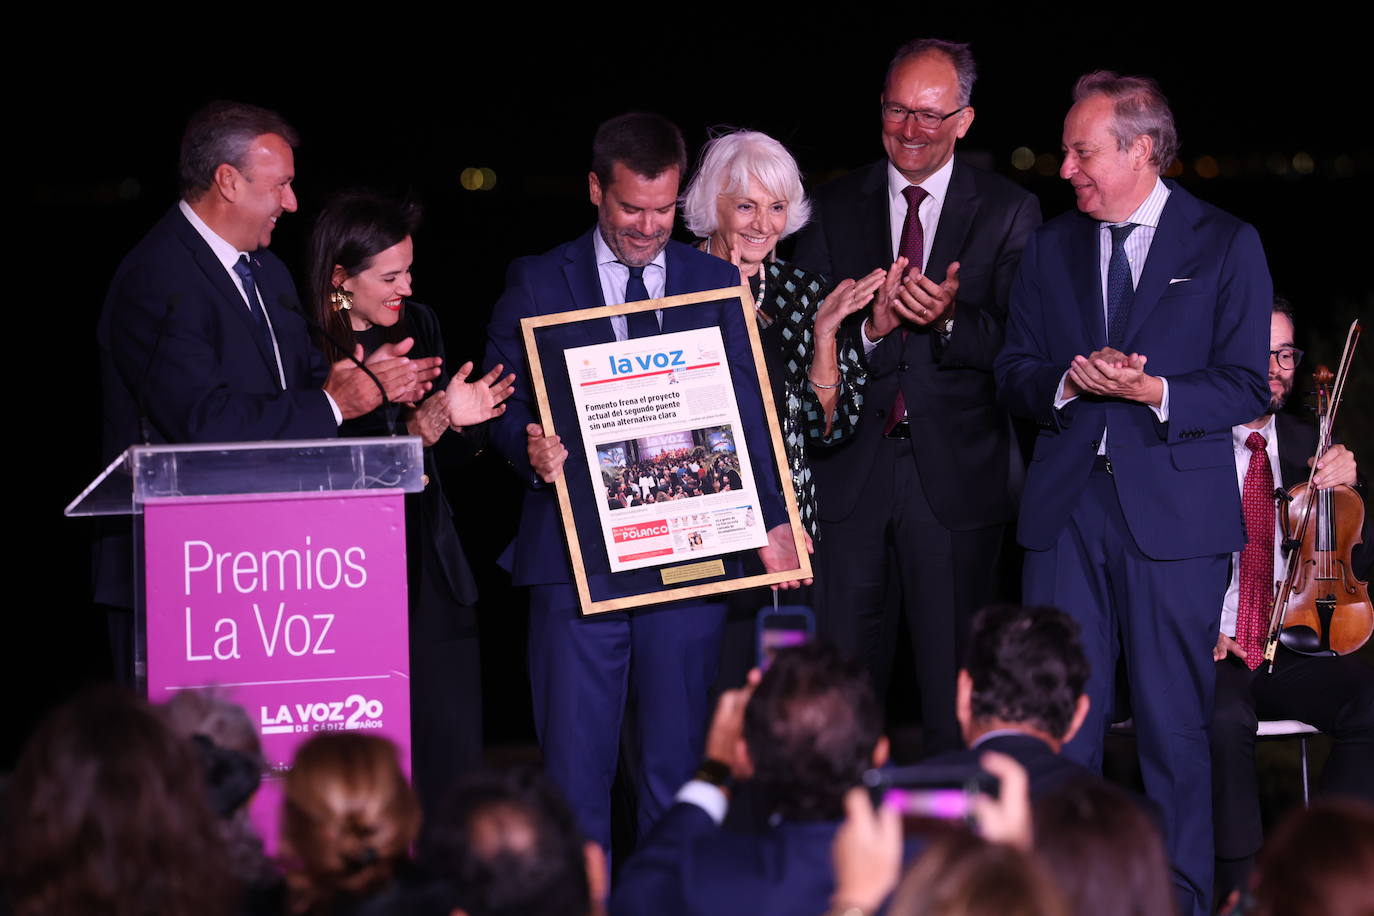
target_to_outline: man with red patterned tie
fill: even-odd
[[[1222,896],[1242,886],[1263,839],[1255,764],[1255,735],[1257,719],[1297,719],[1316,726],[1336,739],[1322,772],[1319,788],[1323,793],[1354,795],[1374,802],[1374,669],[1355,657],[1304,656],[1280,646],[1272,674],[1262,660],[1276,579],[1282,579],[1287,568],[1276,517],[1275,486],[1291,487],[1307,478],[1318,435],[1314,427],[1293,414],[1279,412],[1290,395],[1302,351],[1295,348],[1291,306],[1282,298],[1275,300],[1271,321],[1269,380],[1271,403],[1265,414],[1232,430],[1247,536],[1246,546],[1234,555],[1216,646],[1216,696],[1211,731],[1217,893]],[[1319,460],[1313,482],[1321,489],[1350,484],[1362,494],[1354,454],[1342,445],[1332,445]],[[1354,573],[1367,579],[1374,534],[1367,514],[1363,547],[1354,551]]]
[[[1035,196],[1001,176],[972,166],[954,150],[975,121],[971,98],[977,70],[968,44],[920,38],[896,50],[878,102],[885,158],[820,187],[813,195],[813,221],[799,234],[794,259],[799,266],[831,278],[860,276],[904,258],[906,275],[896,294],[853,316],[845,326],[861,345],[868,371],[861,417],[855,435],[837,447],[815,450],[811,457],[821,525],[814,560],[818,631],[868,666],[883,697],[894,658],[897,607],[907,617],[921,702],[923,750],[928,754],[962,748],[954,701],[957,672],[973,613],[994,598],[1003,532],[1015,513],[1021,467],[1006,411],[996,402],[991,363],[1001,348],[1010,288],[1022,250],[1042,216]]]

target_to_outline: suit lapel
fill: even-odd
[[[568,247],[563,270],[575,310],[598,308],[605,305],[596,258],[592,233],[598,230],[594,226],[591,231],[575,241]],[[569,328],[570,332],[584,338],[586,344],[614,342],[615,336],[609,318],[577,324],[576,328]],[[542,304],[537,304],[543,314]]]
[[[949,266],[957,257],[963,246],[978,209],[978,199],[973,181],[956,156],[946,195],[946,199],[942,205],[929,260],[924,272],[938,283],[944,281]]]
[[[1288,489],[1300,482],[1306,481],[1309,469],[1306,464],[1307,460],[1312,457],[1316,449],[1317,439],[1315,427],[1307,425],[1294,416],[1281,412],[1275,415],[1275,433],[1278,437],[1279,469],[1283,486]]]
[[[1177,186],[1171,186],[1171,192],[1162,212],[1135,294],[1123,342],[1127,347],[1154,309],[1173,278],[1179,277],[1186,258],[1193,249],[1194,209],[1191,198]]]
[[[1100,263],[1099,221],[1079,214],[1076,218],[1077,224],[1073,230],[1078,236],[1076,242],[1068,246],[1065,255],[1068,262],[1068,275],[1073,278],[1073,295],[1089,342],[1092,350],[1101,349],[1106,343],[1105,313],[1102,297],[1102,277]]]
[[[860,249],[875,252],[874,263],[885,267],[891,264],[893,260],[890,220],[890,204],[887,185],[887,160],[882,160],[871,168],[863,186],[863,200],[855,230],[861,234],[857,241]],[[827,278],[833,283],[850,278],[840,277]]]
[[[697,276],[697,271],[692,270],[692,262],[701,254],[688,246],[670,241],[665,250],[666,279],[665,286],[665,295],[670,297],[695,292],[704,291]],[[664,310],[662,320],[662,333],[670,333],[699,327],[700,323],[693,323],[694,316],[700,316],[698,309],[677,309]],[[737,295],[731,301],[738,303]],[[730,287],[732,294],[736,288]],[[731,307],[738,308],[737,304]]]
[[[243,292],[238,288],[214,253],[193,226],[187,221],[178,208],[175,212],[178,236],[189,251],[193,260],[208,282],[221,297],[222,304],[243,326],[273,379],[278,379],[275,356],[266,350],[266,345],[255,319],[248,309]],[[255,280],[259,285],[260,294],[264,302],[269,301],[269,292],[261,286],[260,275],[255,269]]]

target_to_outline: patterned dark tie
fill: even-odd
[[[908,207],[898,248],[898,255],[908,259],[908,270],[924,271],[924,230],[919,218],[919,206],[929,193],[919,186],[908,185],[902,192],[907,201]],[[905,402],[899,379],[899,384],[884,430],[884,435],[889,435],[906,416]],[[900,332],[904,343],[909,332],[904,325]]]
[[[266,350],[270,354],[274,352],[271,332],[260,303],[252,270],[249,256],[245,254],[233,265],[233,270],[238,277],[247,299],[249,309]]]
[[[1138,224],[1128,223],[1109,227],[1112,237],[1112,247],[1107,274],[1107,334],[1108,346],[1121,350],[1134,296],[1134,287],[1131,269],[1124,247],[1126,240]]]
[[[1252,453],[1246,473],[1243,489],[1243,512],[1247,541],[1241,553],[1239,567],[1239,596],[1235,640],[1246,654],[1245,663],[1252,671],[1260,664],[1267,635],[1274,590],[1274,550],[1276,515],[1273,475],[1266,449],[1266,439],[1258,432],[1251,432],[1245,443]]]
[[[636,338],[656,335],[661,332],[656,310],[646,310],[626,315],[629,338]],[[645,266],[628,266],[629,273],[625,293],[625,303],[647,300],[649,296],[643,277]]]

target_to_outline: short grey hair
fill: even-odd
[[[798,166],[794,158],[780,142],[761,132],[738,130],[711,139],[703,149],[698,167],[681,200],[685,224],[695,236],[707,238],[718,228],[717,198],[723,195],[742,193],[748,189],[752,180],[756,180],[763,188],[788,202],[787,219],[781,238],[795,233],[810,220],[810,204],[805,195]]]
[[[890,62],[885,76],[883,90],[885,94],[896,68],[909,61],[930,54],[940,54],[947,58],[955,70],[958,90],[957,105],[962,108],[970,105],[971,95],[977,76],[976,64],[969,44],[931,38],[910,40],[897,50]]]
[[[293,148],[300,144],[296,131],[277,113],[254,105],[229,101],[215,101],[202,108],[192,116],[182,137],[178,167],[178,179],[181,196],[190,203],[198,200],[212,187],[215,172],[221,164],[226,163],[246,173],[249,153],[256,138],[270,133],[280,136],[287,145]]]
[[[1167,169],[1177,155],[1179,143],[1172,112],[1157,82],[1148,77],[1122,76],[1110,70],[1100,70],[1082,76],[1074,86],[1073,97],[1075,104],[1095,95],[1102,95],[1112,100],[1114,117],[1110,130],[1117,141],[1119,149],[1125,150],[1136,137],[1143,135],[1153,140],[1151,162],[1161,174]]]

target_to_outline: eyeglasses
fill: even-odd
[[[933,130],[939,128],[943,122],[965,110],[969,106],[963,106],[947,114],[941,115],[930,111],[909,109],[897,104],[884,102],[881,106],[881,112],[884,121],[895,124],[902,124],[910,117],[915,119],[918,126],[928,130]]]
[[[1286,370],[1295,370],[1300,363],[1304,354],[1303,350],[1290,347],[1287,347],[1276,350],[1269,351],[1269,355],[1276,360],[1279,367]]]

